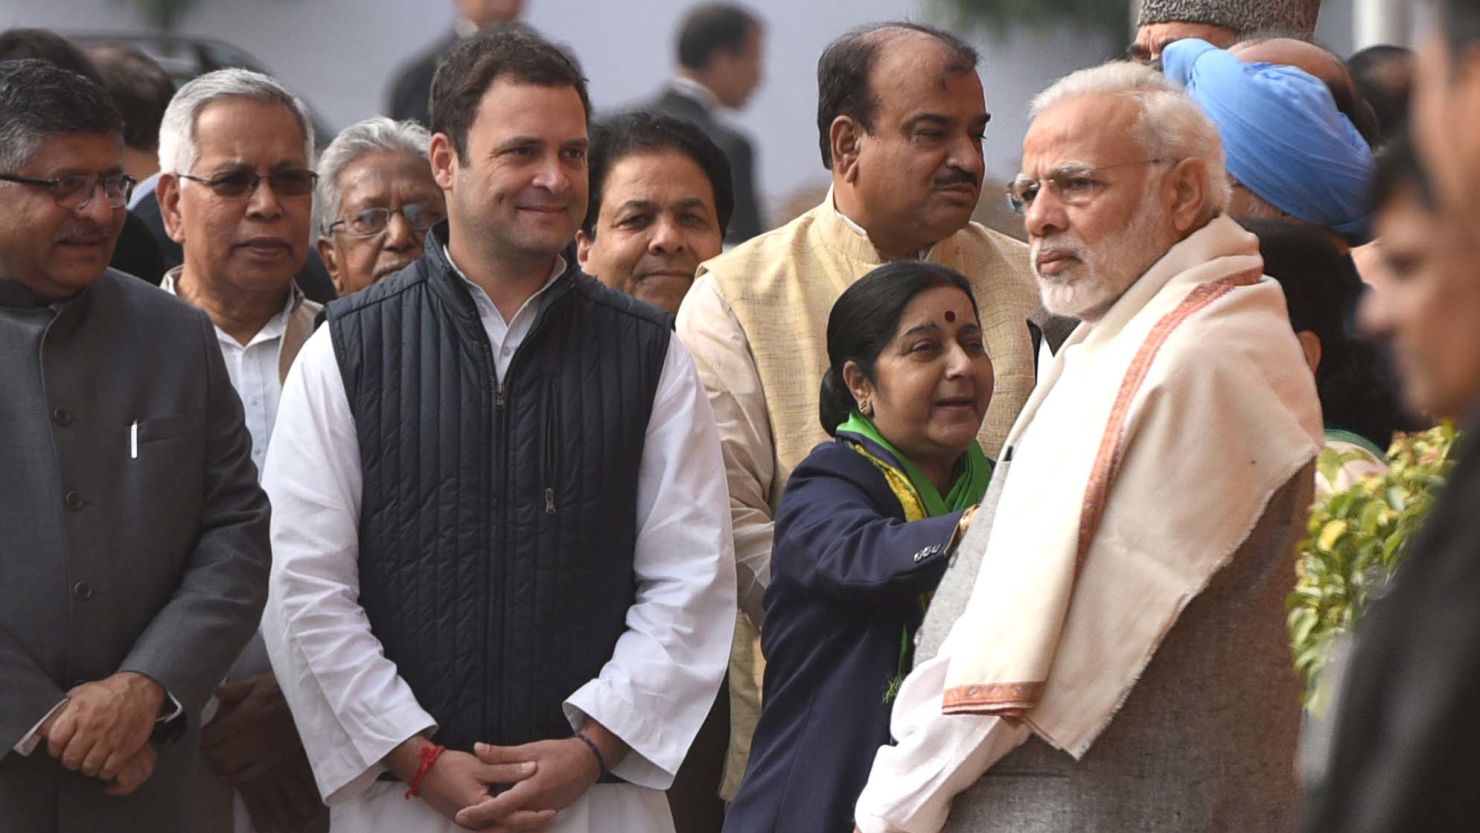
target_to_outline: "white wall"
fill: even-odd
[[[204,0],[180,23],[180,34],[218,38],[235,44],[256,57],[315,106],[335,128],[380,111],[387,84],[396,67],[447,31],[452,18],[452,0]],[[767,21],[766,82],[737,121],[755,137],[760,160],[760,188],[774,201],[801,187],[827,180],[816,150],[816,59],[827,42],[851,26],[878,20],[905,17],[931,21],[929,0],[744,0]],[[572,46],[583,62],[597,109],[618,107],[653,94],[671,70],[671,33],[689,3],[684,0],[526,0],[526,20],[546,35]],[[970,35],[983,48],[983,72],[992,119],[987,138],[988,170],[1005,179],[1015,172],[1030,97],[1060,75],[1118,54],[1123,45],[1069,29],[1045,35],[1015,32],[1000,42],[980,34]],[[43,26],[64,31],[143,31],[132,0],[0,0],[0,26]],[[1327,0],[1320,35],[1340,52],[1350,44],[1350,0]]]

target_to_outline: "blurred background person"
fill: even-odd
[[[741,6],[721,2],[696,6],[685,16],[676,37],[677,73],[649,107],[694,123],[724,151],[731,164],[735,209],[725,242],[733,245],[746,241],[768,227],[762,218],[755,178],[755,154],[750,137],[720,117],[718,109],[741,110],[762,82],[764,30],[759,16]]]
[[[163,116],[159,149],[162,171],[157,191],[167,231],[183,248],[184,262],[167,274],[160,287],[208,313],[232,385],[240,398],[252,442],[251,455],[259,478],[270,443],[284,380],[297,353],[312,333],[319,306],[305,298],[293,282],[307,255],[313,178],[313,134],[303,102],[272,79],[246,70],[228,69],[205,74],[182,86]],[[201,831],[317,831],[327,829],[327,810],[317,797],[307,759],[259,634],[250,641],[218,690],[219,708],[203,716],[200,747],[204,765],[198,783],[197,829]]]
[[[1405,47],[1390,45],[1376,45],[1359,51],[1351,56],[1347,62],[1357,92],[1373,109],[1381,142],[1386,142],[1403,130],[1407,122],[1412,92],[1415,61],[1414,53]]]
[[[523,0],[454,0],[457,16],[449,33],[429,46],[426,50],[409,62],[394,75],[387,92],[386,114],[398,121],[413,119],[425,126],[429,124],[429,106],[431,85],[437,66],[464,39],[492,26],[518,21],[523,8]]]
[[[347,127],[331,142],[319,159],[313,209],[318,251],[340,297],[358,291],[420,259],[428,230],[446,217],[445,198],[433,177],[428,159],[429,131],[412,120],[396,122],[384,117],[374,117]]]
[[[976,439],[992,396],[993,374],[969,281],[943,265],[903,260],[876,268],[842,293],[829,316],[827,334],[829,365],[820,385],[819,420],[832,441],[815,447],[789,479],[778,512],[762,642],[767,662],[763,706],[745,779],[725,821],[726,833],[789,831],[847,833],[853,829],[853,808],[867,780],[874,752],[890,741],[889,710],[898,686],[913,663],[914,636],[953,550],[987,488],[993,468]]]
[[[17,28],[0,32],[0,61],[27,58],[39,59],[76,73],[107,88],[105,81],[94,62],[82,49],[63,37],[49,30]],[[126,211],[122,230],[115,246],[110,267],[157,285],[167,266],[146,221],[131,211]],[[131,133],[126,120],[125,129],[125,159],[126,171],[129,160],[128,138]],[[128,115],[115,99],[115,106],[128,120]]]
[[[1225,49],[1256,33],[1274,33],[1307,40],[1313,37],[1320,8],[1320,0],[1151,0],[1142,0],[1137,13],[1135,38],[1128,51],[1131,59],[1145,62],[1158,59],[1167,44],[1184,38],[1198,38]]]
[[[175,85],[159,64],[136,48],[124,45],[96,47],[88,52],[98,71],[105,89],[125,120],[124,169],[139,182],[130,201],[130,208],[137,204],[144,195],[153,193],[159,172],[158,153],[159,129],[165,112],[175,92]]]
[[[577,235],[577,256],[582,269],[612,287],[674,314],[693,282],[699,264],[719,254],[735,208],[729,163],[723,151],[693,124],[664,114],[636,110],[593,125],[589,161],[590,195],[586,217]]]

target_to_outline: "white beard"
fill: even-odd
[[[1120,235],[1091,249],[1070,232],[1034,242],[1029,253],[1044,308],[1052,314],[1090,321],[1098,320],[1152,264],[1161,258],[1167,247],[1157,245],[1158,241],[1171,239],[1169,218],[1162,216],[1154,202],[1141,202]],[[1048,277],[1038,273],[1038,254],[1045,243],[1050,248],[1068,251],[1079,260],[1065,271]]]

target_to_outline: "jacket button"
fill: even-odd
[[[80,601],[86,601],[92,598],[94,593],[93,589],[90,584],[84,581],[79,581],[73,585],[72,592],[74,598]]]
[[[71,424],[73,420],[73,416],[70,411],[64,408],[58,407],[52,413],[52,419],[56,425],[65,427]]]
[[[81,495],[75,491],[68,491],[64,497],[64,502],[67,508],[74,511],[77,511],[84,507],[84,501]]]

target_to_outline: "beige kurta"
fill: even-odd
[[[719,425],[732,507],[741,611],[732,666],[732,745],[723,794],[731,796],[743,769],[759,706],[758,686],[760,663],[754,625],[762,619],[761,599],[768,582],[774,513],[789,474],[814,446],[827,438],[818,418],[819,385],[827,365],[825,324],[833,303],[847,287],[884,261],[866,236],[834,208],[831,191],[822,204],[788,224],[704,263],[678,315],[678,332],[696,361]],[[1040,304],[1024,244],[973,223],[930,249],[926,259],[961,271],[973,286],[996,379],[994,396],[979,438],[990,457],[995,455],[1034,384],[1034,360],[1026,319]]]

